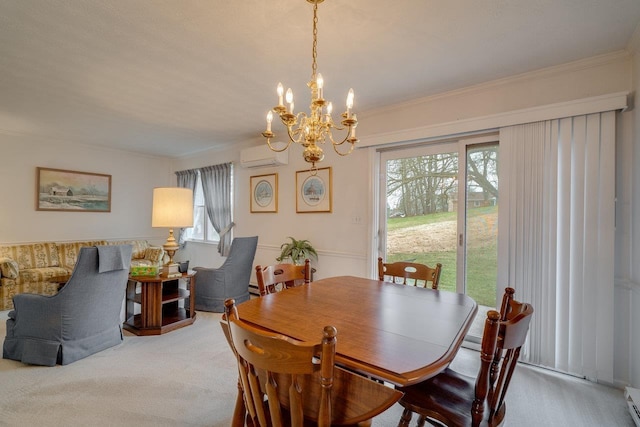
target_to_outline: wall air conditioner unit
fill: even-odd
[[[288,165],[288,150],[281,152],[272,151],[266,144],[241,150],[240,161],[242,167],[247,168],[252,168],[268,166]]]

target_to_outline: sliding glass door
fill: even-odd
[[[440,262],[443,266],[439,289],[469,294],[481,307],[496,308],[497,252],[497,220],[498,184],[497,180],[498,148],[496,135],[483,136],[383,151],[381,155],[380,170],[381,181],[380,192],[379,245],[378,252],[387,262],[406,261],[421,263],[432,266]],[[472,331],[473,336],[481,334],[481,326],[479,331]]]
[[[464,292],[473,298],[481,307],[494,308],[498,306],[496,299],[497,275],[498,205],[498,145],[495,141],[487,144],[466,145],[465,207],[464,228],[459,232],[460,240],[464,242]]]

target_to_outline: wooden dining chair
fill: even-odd
[[[449,368],[432,378],[412,386],[398,388],[405,393],[399,402],[405,408],[398,426],[408,426],[413,413],[419,414],[418,427],[435,419],[435,425],[444,424],[448,426],[476,426],[480,425],[495,426],[500,425],[504,420],[506,411],[505,396],[519,357],[521,347],[526,338],[533,310],[531,305],[513,300],[513,288],[506,288],[500,313],[492,310],[488,312],[483,334],[480,357],[481,363],[477,376],[473,378],[459,373]]]
[[[321,340],[311,343],[298,341],[289,337],[259,329],[241,320],[233,300],[226,300],[224,320],[220,322],[238,361],[239,379],[239,390],[243,397],[243,402],[236,402],[236,410],[246,411],[246,424],[263,427],[293,426],[370,425],[371,419],[393,405],[402,396],[402,392],[343,369],[334,365],[335,358],[337,329],[332,326],[324,326]],[[240,425],[240,416],[234,414],[234,425]]]
[[[306,259],[304,265],[284,264],[279,264],[262,267],[261,265],[256,265],[256,276],[258,283],[260,297],[269,294],[285,289],[303,284],[312,282],[312,271],[310,265],[310,260]]]
[[[379,280],[383,281],[386,280],[395,283],[408,284],[416,286],[421,286],[426,288],[430,281],[432,289],[438,289],[442,266],[442,263],[437,263],[435,269],[426,265],[417,263],[405,262],[384,263],[380,256],[378,259],[378,272]]]

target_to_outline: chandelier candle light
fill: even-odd
[[[313,35],[312,58],[312,72],[311,79],[307,84],[311,92],[310,114],[308,115],[304,112],[294,114],[293,92],[290,88],[284,94],[284,88],[280,82],[277,87],[278,103],[267,115],[267,129],[261,134],[267,139],[267,143],[270,149],[277,152],[285,151],[292,142],[300,144],[304,147],[303,157],[305,161],[312,164],[311,170],[317,170],[315,164],[323,160],[325,154],[318,143],[324,144],[328,139],[337,153],[343,157],[353,152],[354,144],[359,141],[356,136],[357,116],[352,112],[354,97],[353,89],[349,90],[346,103],[346,111],[342,114],[341,127],[336,125],[331,117],[332,109],[332,103],[326,101],[323,97],[323,89],[324,81],[322,75],[317,72],[317,7],[325,0],[305,0],[313,5]],[[287,129],[289,140],[285,147],[280,149],[272,146],[271,140],[275,135],[271,129],[273,118],[273,112],[277,113]],[[346,134],[341,141],[334,140],[332,129],[342,131],[346,129]],[[338,147],[345,143],[349,142],[349,148],[341,152]],[[283,104],[283,94],[285,98],[288,107]]]

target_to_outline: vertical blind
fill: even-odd
[[[499,283],[514,287],[519,300],[530,302],[535,310],[522,360],[602,382],[613,383],[614,287],[615,140],[615,111],[501,128],[500,133],[501,162],[499,171],[501,190],[499,237]]]

